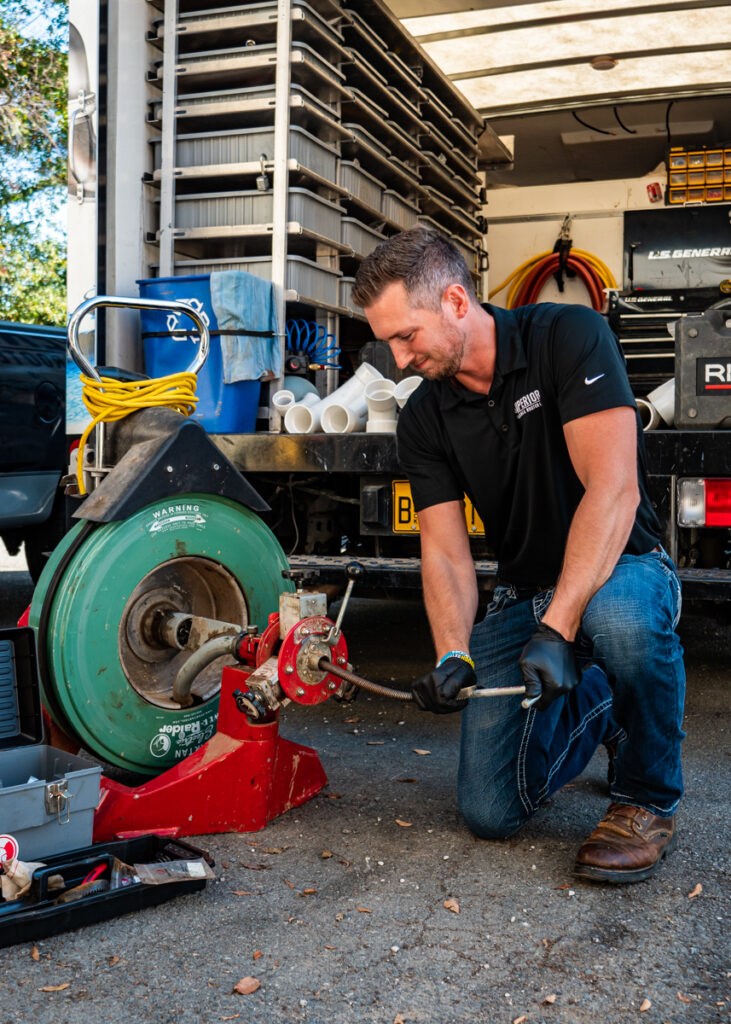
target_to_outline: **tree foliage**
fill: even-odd
[[[4,0],[0,6],[0,318],[43,323],[63,323],[65,318],[65,242],[49,233],[46,226],[48,215],[65,201],[66,161],[67,62],[67,4],[62,0]]]

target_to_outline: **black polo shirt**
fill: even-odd
[[[509,311],[486,304],[484,308],[495,318],[497,350],[494,378],[488,396],[471,391],[452,380],[422,382],[400,414],[398,426],[398,457],[410,481],[416,510],[469,496],[485,524],[487,541],[498,557],[500,581],[530,587],[553,585],[560,572],[569,527],[584,490],[570,462],[563,432],[564,423],[591,413],[615,407],[635,405],[618,342],[602,316],[583,306],[542,303]],[[640,421],[637,417],[640,506],[624,553],[637,554],[648,552],[659,542],[660,528],[647,493],[644,445]]]

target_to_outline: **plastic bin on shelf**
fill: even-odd
[[[207,319],[211,335],[209,356],[198,374],[196,393],[199,400],[191,417],[212,433],[252,433],[255,429],[261,383],[257,380],[244,380],[228,384],[224,382],[223,359],[217,320],[211,304],[210,274],[137,280],[141,297],[163,300],[188,301]],[[184,371],[191,363],[197,342],[192,321],[173,312],[141,311],[141,320],[146,372],[150,377],[159,377]],[[172,331],[190,329],[191,335],[174,338]]]

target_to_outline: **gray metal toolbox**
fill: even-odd
[[[34,861],[90,845],[92,840],[94,810],[99,802],[101,767],[80,757],[45,745],[34,633],[30,628],[0,629],[0,834],[15,839],[18,849],[17,856],[23,861]],[[6,853],[13,853],[12,844],[7,838],[3,843]]]

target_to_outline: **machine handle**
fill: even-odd
[[[187,316],[194,322],[200,336],[197,353],[186,372],[197,374],[206,361],[210,346],[210,331],[200,315],[188,302],[174,300],[164,301],[160,300],[102,295],[94,297],[81,303],[71,315],[68,326],[68,349],[72,358],[81,371],[98,382],[102,380],[96,369],[82,353],[79,346],[79,331],[81,323],[92,310],[101,307],[160,310],[171,310]]]

